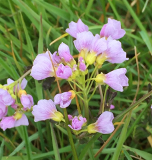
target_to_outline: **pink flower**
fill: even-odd
[[[70,121],[74,118],[73,117],[72,115],[68,115],[69,122]]]
[[[109,86],[115,90],[122,92],[123,90],[123,86],[128,86],[128,79],[125,74],[126,74],[127,71],[126,68],[121,68],[110,72],[109,73],[104,75],[103,73],[97,75],[95,79],[96,82],[101,84],[105,83],[109,85]]]
[[[34,104],[32,113],[34,116],[34,120],[35,122],[49,119],[54,119],[52,120],[57,121],[59,122],[63,119],[63,115],[59,112],[56,109],[56,107],[53,101],[51,100],[47,100],[43,99],[45,100],[39,100],[37,105],[35,105]]]
[[[110,108],[111,110],[115,108],[115,106],[114,105],[110,105]]]
[[[20,98],[21,102],[21,103],[23,106],[24,110],[30,109],[34,104],[33,99],[33,97],[31,95],[27,94],[22,94]]]
[[[15,85],[13,91],[15,92],[17,86],[17,91],[20,89],[25,89],[25,88],[27,84],[27,80],[24,78],[21,83],[22,84],[19,84]],[[7,80],[7,86],[13,83],[15,81],[9,78]]]
[[[61,108],[65,108],[69,106],[71,104],[71,100],[75,97],[75,95],[74,91],[68,91],[70,92],[65,92],[60,94],[56,94],[54,98],[54,102],[55,104],[59,104]]]
[[[93,52],[97,55],[101,53],[107,49],[107,42],[105,38],[99,38],[101,37],[97,34],[96,34],[92,41],[90,51],[91,54]]]
[[[108,111],[104,111],[106,112],[103,112],[95,123],[89,125],[88,128],[88,132],[90,133],[94,133],[99,132],[103,134],[109,134],[113,132],[114,130],[114,126],[112,122],[114,118],[113,113]]]
[[[63,79],[67,79],[72,75],[72,71],[70,67],[67,65],[65,66],[62,64],[61,63],[58,67],[56,72],[57,76],[58,77]]]
[[[70,55],[70,50],[68,46],[64,43],[62,42],[59,47],[58,50],[59,55],[61,59],[62,59],[66,62],[69,63],[72,59],[73,61],[73,58],[71,54]]]
[[[74,42],[74,44],[76,48],[79,52],[84,51],[86,55],[90,49],[92,41],[94,37],[92,33],[90,31],[86,32],[87,31],[80,33],[77,34],[77,38]],[[82,57],[84,58],[83,55]]]
[[[79,59],[79,68],[81,71],[85,71],[87,67],[86,66],[83,58],[81,56]]]
[[[90,49],[90,51],[87,55],[85,61],[86,59],[86,63],[90,65],[94,63],[96,59],[97,55],[101,53],[107,49],[107,40],[106,42],[105,38],[99,38],[101,37],[97,34],[96,34],[92,41]]]
[[[7,109],[6,105],[4,105],[1,101],[0,103],[0,119],[1,119],[5,116],[7,115],[8,107]]]
[[[36,58],[33,63],[33,68],[32,66],[31,74],[30,74],[33,78],[37,80],[41,80],[46,78],[48,77],[52,77],[54,76],[54,72],[53,68],[52,63],[49,56],[49,51],[48,51],[45,53],[39,54]]]
[[[111,63],[121,63],[125,61],[126,60],[128,60],[128,58],[126,58],[126,52],[124,52],[121,46],[121,43],[120,42],[116,40],[112,40],[109,38],[108,37],[107,44],[107,48],[108,46],[107,50],[105,50],[102,54],[98,54],[100,55],[98,56],[96,62],[97,60],[97,63],[102,65],[105,60]]]
[[[86,118],[84,118],[81,116],[77,117],[76,115],[71,121],[71,125],[68,125],[71,129],[76,130],[80,130],[84,124],[85,123],[87,122]]]
[[[7,106],[11,105],[15,102],[15,98],[14,100],[8,91],[4,89],[0,89],[0,100],[3,104]]]
[[[108,18],[108,23],[104,25],[103,26],[100,32],[100,36],[103,37],[107,37],[107,39],[110,35],[113,39],[118,39],[123,37],[125,34],[126,33],[125,30],[121,29],[121,23],[119,21],[112,19]]]
[[[27,125],[25,126],[29,125],[29,123],[27,117],[26,118],[25,114],[22,114],[18,113],[17,115],[8,117],[3,117],[0,123],[0,126],[3,130],[4,131],[8,128],[19,127],[17,126],[23,125]]]
[[[80,18],[77,23],[73,22],[73,21],[69,23],[69,28],[66,29],[67,34],[68,33],[75,38],[77,37],[77,33],[82,33],[80,32],[88,31],[88,26],[84,24],[81,20]]]

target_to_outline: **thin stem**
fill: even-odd
[[[73,81],[69,81],[75,84],[76,86],[82,90],[83,90],[83,88],[75,82]]]
[[[104,112],[104,108],[106,96],[107,91],[108,87],[108,86],[107,84],[105,91],[103,100],[102,107],[101,112],[102,110],[101,114],[102,113]]]
[[[88,105],[87,94],[85,84],[85,75],[84,77],[83,86],[83,91],[82,89],[83,93],[84,100],[83,98],[85,112],[85,116],[88,122],[89,122],[89,110]]]
[[[96,85],[88,101],[89,102],[94,94],[97,88],[97,87]]]
[[[69,84],[75,93],[76,94],[77,94],[80,99],[83,100],[83,99],[76,91],[70,82],[68,80]]]
[[[74,160],[78,160],[78,158],[75,147],[72,136],[71,131],[68,125],[69,123],[67,112],[66,108],[63,109],[64,111],[65,118],[66,126],[68,134],[69,138],[68,136],[70,143],[73,154]]]
[[[91,79],[96,71],[98,67],[98,66],[97,64],[90,77],[90,79]],[[89,87],[90,86],[92,86],[92,82],[91,85],[90,84],[90,82],[88,82],[86,89],[87,91]]]

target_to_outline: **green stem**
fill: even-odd
[[[103,101],[102,106],[102,110],[101,108],[102,114],[104,112],[104,108],[106,95],[108,87],[108,86],[107,84],[105,91]]]
[[[69,123],[68,116],[66,108],[62,109],[64,110],[64,114],[65,118],[66,126],[68,134],[68,136],[70,143],[73,155],[74,160],[78,160],[78,158],[75,147],[72,136],[70,128],[68,126]]]
[[[82,86],[83,84],[83,91],[82,89],[83,93],[83,95],[84,101],[83,99],[84,104],[85,114],[85,116],[88,122],[89,122],[89,110],[88,106],[87,93],[85,85],[85,77],[84,75],[84,80]]]
[[[89,91],[88,89],[89,87],[89,85],[91,89],[91,87],[93,82],[92,80],[91,85],[90,85],[90,81],[91,81],[94,74],[98,68],[98,66],[97,64],[93,71],[90,77],[90,80],[87,84],[86,91],[87,89],[88,91],[89,93],[90,88]]]
[[[82,87],[75,82],[74,81],[70,81],[73,83],[79,88],[82,90]]]
[[[94,94],[97,88],[97,87],[96,85],[88,101],[88,104]]]
[[[23,126],[24,137],[26,149],[28,158],[28,160],[32,160],[31,148],[29,140],[26,126]]]
[[[74,94],[77,94],[80,99],[83,100],[83,99],[74,88],[70,82],[69,83],[69,84],[74,92],[76,93]]]

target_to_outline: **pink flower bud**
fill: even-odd
[[[54,102],[55,104],[59,104],[61,108],[65,108],[69,106],[71,104],[71,100],[75,97],[75,93],[72,91],[68,91],[70,92],[66,92],[59,94],[55,95],[54,100]]]
[[[77,117],[76,115],[71,121],[71,125],[68,125],[71,129],[76,130],[80,130],[84,124],[85,123],[87,122],[86,118],[84,118],[81,116]]]
[[[72,74],[72,71],[70,67],[69,66],[65,66],[62,64],[60,64],[57,69],[56,73],[57,77],[64,79],[68,79]]]

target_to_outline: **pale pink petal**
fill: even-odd
[[[107,42],[105,38],[100,38],[100,37],[97,33],[93,39],[92,43],[91,44],[90,52],[95,52],[97,55],[101,53],[107,49]]]
[[[121,23],[119,21],[112,19],[108,18],[108,23],[103,26],[100,32],[100,36],[103,37],[107,37],[111,36],[113,39],[117,39],[122,38],[125,34],[126,33],[125,30],[121,29]]]
[[[66,29],[67,34],[68,33],[75,38],[77,37],[77,33],[82,33],[80,32],[88,31],[88,26],[84,24],[81,20],[80,18],[77,23],[73,22],[73,21],[69,23],[69,28]]]
[[[70,62],[73,58],[71,54],[70,55],[70,50],[68,46],[67,44],[66,46],[66,44],[62,42],[59,47],[58,50],[59,55],[63,60],[64,58],[65,62]]]
[[[28,120],[25,114],[23,114],[21,118],[17,120],[16,119],[15,126],[15,127],[22,126],[20,125],[28,126],[29,124]]]
[[[102,113],[98,119],[96,123],[96,127],[97,131],[104,134],[108,134],[113,132],[114,130],[114,126],[112,122],[114,118],[113,113],[108,111],[106,111]]]
[[[9,116],[11,117],[3,117],[0,123],[0,126],[3,130],[4,131],[8,128],[13,128],[15,125],[15,120],[13,116]]]
[[[126,74],[127,71],[126,68],[119,68],[121,69],[117,69],[113,71],[112,71],[105,75],[106,77],[105,81],[104,82],[109,85],[109,86],[115,90],[122,92],[123,90],[123,86],[128,86],[128,79],[125,74]]]
[[[44,120],[51,119],[51,118],[54,114],[55,111],[57,111],[54,103],[52,100],[39,100],[38,105],[34,105],[33,108],[32,114],[34,115],[34,120],[35,122]]]
[[[86,32],[87,31],[79,33],[77,35],[76,41],[75,39],[74,44],[76,48],[79,52],[82,50],[84,50],[89,51],[91,46],[92,41],[94,36],[93,35],[90,31]]]

